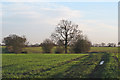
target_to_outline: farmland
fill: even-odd
[[[107,52],[112,53],[118,53],[118,47],[91,47],[90,53],[91,52],[106,52],[109,53]]]
[[[16,54],[2,54],[2,74],[3,78],[119,78],[118,72],[119,74],[120,72],[120,70],[118,70],[118,63],[116,59],[113,57],[116,57],[117,56],[113,53],[109,54],[111,53],[90,53],[92,54],[88,53],[90,54]],[[106,62],[102,65],[99,65],[100,61],[102,61],[102,60]]]
[[[51,77],[49,76],[55,74],[60,71],[63,70],[64,70],[72,64],[70,62],[74,61],[75,58],[77,61],[77,57],[78,59],[80,58],[87,57],[87,54],[76,55],[76,54],[72,55],[68,55],[64,54],[60,55],[53,54],[55,55],[46,54],[42,55],[44,54],[40,55],[40,54],[33,55],[35,54],[25,55],[21,54],[17,55],[13,54],[6,54],[2,56],[3,60],[3,64],[2,66],[3,68],[3,77],[9,77],[7,78],[13,77],[17,78],[18,77],[41,77],[39,78]],[[60,69],[61,70],[58,70],[56,69]],[[56,70],[58,71],[56,73]]]
[[[28,54],[23,54],[3,53],[2,56],[2,77],[5,78],[120,78],[119,76],[120,70],[120,58],[118,57],[118,53],[116,53],[118,48],[116,47],[92,47],[90,51],[88,53],[74,54],[55,54],[54,51],[55,48],[51,49],[53,53],[47,54],[43,54],[42,52],[42,48],[40,47],[26,47],[28,48],[23,49],[28,51]],[[103,65],[99,65],[101,61],[105,61]],[[3,51],[4,49],[6,47],[3,47]]]
[[[118,23],[120,18],[118,15],[120,14],[120,6],[118,2],[98,1],[82,1],[82,2],[78,0],[74,1],[70,0],[64,1],[47,1],[42,2],[38,0],[34,2],[34,0],[28,0],[26,1],[22,0],[22,2],[18,3],[19,0],[14,0],[14,2],[10,0],[6,0],[0,4],[4,7],[0,7],[1,12],[3,12],[3,15],[0,14],[1,18],[1,27],[2,35],[1,33],[0,52],[0,75],[0,79],[2,78],[6,80],[16,80],[18,79],[23,80],[27,80],[31,79],[34,80],[38,79],[45,80],[49,79],[53,80],[57,78],[59,80],[70,79],[74,80],[79,79],[86,79],[94,80],[91,78],[100,78],[109,80],[109,79],[113,80],[120,79],[120,41],[118,33],[118,26],[120,26]]]

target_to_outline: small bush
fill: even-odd
[[[51,53],[51,49],[54,47],[54,43],[49,39],[47,39],[42,42],[44,43],[41,43],[41,47],[42,47],[44,53]]]
[[[88,40],[83,39],[79,39],[73,44],[72,49],[75,53],[77,53],[88,52],[90,49],[91,44],[90,43]]]
[[[59,46],[57,48],[56,46],[55,52],[56,54],[63,53],[64,52],[64,48]]]

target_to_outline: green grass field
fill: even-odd
[[[95,54],[95,53],[93,54],[2,54],[2,74],[3,78],[92,78],[90,77],[95,78],[118,78],[118,74],[119,72],[118,68],[117,61],[113,56],[115,55],[113,54],[101,53]],[[100,66],[99,64],[101,60],[103,60],[105,61],[104,65],[102,65]],[[97,70],[95,69],[98,68]]]
[[[40,47],[28,47],[24,49],[28,51],[28,54],[16,54],[10,53],[12,54],[7,53],[3,53],[2,56],[2,77],[5,78],[120,78],[120,59],[117,52],[117,47],[92,47],[90,51],[90,53],[72,54],[53,54],[55,53],[47,54],[42,54],[42,48]],[[101,61],[105,61],[103,65],[99,65]],[[54,48],[53,51],[54,53]]]
[[[107,52],[112,53],[118,53],[118,47],[91,47],[90,53],[91,52],[106,52],[109,53]]]

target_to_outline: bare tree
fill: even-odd
[[[107,43],[108,47],[116,47],[116,44],[114,43],[108,43],[108,45]]]
[[[101,43],[101,46],[104,47],[105,45],[105,43]]]
[[[118,46],[120,46],[120,42],[118,42]]]
[[[60,41],[64,43],[63,44],[65,48],[65,53],[67,53],[67,48],[70,43],[74,40],[75,40],[76,36],[80,35],[81,33],[82,32],[78,29],[78,25],[74,24],[70,21],[66,20],[61,20],[59,24],[57,26],[55,30],[55,34],[54,32],[51,36],[53,40],[53,42],[54,40],[56,44],[59,40]]]

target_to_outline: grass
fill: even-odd
[[[40,74],[43,75],[53,68],[54,67],[56,68],[60,66],[60,64],[65,62],[67,61],[71,61],[69,60],[74,59],[78,57],[81,57],[88,54],[76,54],[78,55],[74,54],[67,55],[65,54],[51,54],[53,55],[49,54],[17,54],[19,55],[13,54],[3,54],[2,57],[3,60],[2,61],[3,64],[2,65],[3,74],[2,74],[4,79],[4,77],[11,78],[9,77],[15,78],[20,77],[18,78],[23,77],[21,78],[26,77],[36,77],[36,75],[33,74],[41,73]],[[45,76],[41,76],[37,75],[38,76],[42,78],[43,77]],[[44,73],[42,74],[41,72],[42,72]],[[33,75],[35,76],[30,76]]]
[[[50,54],[42,54],[42,48],[40,47],[27,47],[23,50],[25,50],[29,53],[27,54],[13,54],[3,53],[2,56],[2,74],[3,78],[120,78],[120,60],[119,56],[118,49],[117,47],[91,47],[90,53],[78,54],[54,54],[54,52],[55,48],[52,49],[52,53]],[[99,64],[101,61],[105,61],[103,65],[99,65]],[[3,52],[5,51],[5,47],[1,47],[3,48]]]
[[[87,75],[91,74],[92,70],[94,70],[95,66],[100,62],[101,58],[102,55],[100,54],[97,55],[96,54],[90,55],[89,56],[78,61],[78,63],[71,66],[68,71],[65,72],[67,73],[61,73],[66,75],[63,77],[70,78],[89,78],[89,76]]]
[[[42,52],[42,47],[27,47],[23,50],[26,51],[29,53],[42,53],[43,51]]]
[[[105,64],[101,65],[96,66],[96,67],[92,74],[93,78],[120,78],[118,74],[119,73],[118,68],[118,63],[114,57],[115,56],[114,53],[108,54],[110,53],[105,53],[107,54],[104,54],[101,60],[102,61],[104,61],[104,63]]]
[[[104,77],[107,78],[114,78],[119,77],[120,79],[120,74],[119,76],[118,72],[119,74],[118,63],[114,57],[114,54],[109,54],[108,60],[109,60],[106,64],[105,68],[104,66],[105,73],[103,73]],[[112,74],[111,75],[111,73],[112,73]]]
[[[117,67],[117,61],[113,58],[114,54],[100,53],[97,54],[95,53],[91,54],[2,54],[2,59],[3,57],[2,64],[2,74],[3,78],[39,78],[91,78],[91,74],[95,76],[92,78],[96,77],[111,78],[118,78],[118,77],[117,73],[120,72]],[[101,60],[103,60],[105,61],[104,65],[100,66],[99,65],[99,64]]]
[[[118,53],[118,47],[91,47],[90,53],[91,52],[106,52],[109,53],[107,52],[112,53]]]

